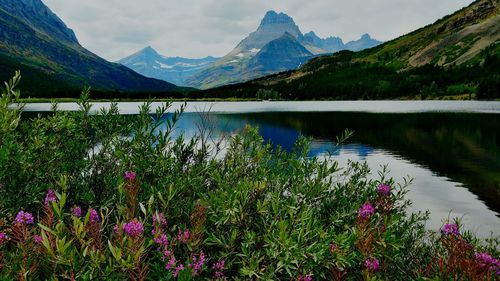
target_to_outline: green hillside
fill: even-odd
[[[269,97],[291,99],[382,99],[405,98],[417,99],[440,98],[478,98],[491,99],[500,97],[500,0],[480,0],[463,9],[432,24],[374,48],[358,52],[343,51],[333,55],[320,57],[312,60],[296,71],[286,72],[242,84],[223,87],[202,92],[199,95],[226,97],[232,96],[249,97],[264,93]]]
[[[5,0],[0,3],[0,80],[6,80],[13,75],[15,70],[21,70],[23,77],[22,91],[24,96],[49,97],[75,96],[87,84],[97,91],[114,93],[149,92],[162,92],[176,90],[174,85],[159,80],[147,78],[123,66],[109,62],[88,51],[79,44],[72,30],[66,27],[63,22],[40,1],[12,0]]]

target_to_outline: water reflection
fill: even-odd
[[[428,227],[436,230],[441,224],[442,219],[448,217],[463,217],[469,228],[482,236],[487,236],[492,232],[498,235],[500,231],[500,220],[497,213],[500,209],[498,204],[500,185],[500,152],[498,146],[500,139],[500,114],[432,113],[406,114],[390,114],[303,112],[272,113],[261,113],[231,114],[208,114],[203,119],[205,124],[211,124],[215,136],[229,135],[241,131],[247,124],[258,127],[261,134],[265,140],[290,150],[301,134],[312,138],[310,155],[321,156],[332,150],[335,138],[346,128],[354,130],[355,134],[349,143],[335,151],[334,156],[341,164],[345,164],[348,159],[367,162],[372,170],[379,170],[381,165],[388,164],[393,177],[398,181],[409,175],[415,179],[408,196],[414,203],[410,211],[430,210],[432,214]],[[188,113],[183,116],[178,125],[177,134],[185,133],[188,137],[194,135],[197,131],[195,124],[202,119],[198,114]]]

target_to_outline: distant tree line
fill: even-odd
[[[444,67],[427,65],[409,70],[400,70],[381,58],[378,63],[356,62],[354,52],[344,51],[335,56],[319,58],[305,65],[303,70],[311,73],[295,79],[277,79],[291,74],[283,73],[240,84],[230,85],[202,91],[188,88],[173,92],[125,92],[96,89],[92,89],[92,99],[103,99],[186,98],[192,99],[203,98],[220,98],[304,100],[359,100],[404,98],[413,99],[436,99],[460,96],[464,98],[487,99],[500,99],[500,53],[496,46],[472,64]],[[84,81],[62,81],[55,75],[49,76],[41,71],[26,67],[21,70],[23,81],[20,87],[24,97],[45,98],[77,98],[85,85]],[[15,72],[15,62],[0,58],[2,63],[0,70],[0,78],[9,77]]]
[[[486,56],[483,60],[471,65],[452,66],[444,67],[428,65],[408,70],[401,71],[381,63],[352,62],[351,58],[347,55],[338,57],[329,62],[323,61],[321,67],[312,62],[310,67],[314,72],[299,78],[283,80],[275,84],[271,83],[272,77],[237,85],[231,85],[195,93],[200,97],[207,97],[216,96],[221,98],[236,97],[244,98],[255,97],[265,89],[275,92],[275,96],[289,100],[321,100],[326,99],[330,100],[361,99],[365,100],[374,99],[391,99],[404,97],[414,99],[432,99],[463,95],[470,98],[483,99],[500,99],[500,54]]]

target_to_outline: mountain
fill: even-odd
[[[383,43],[383,42],[371,38],[369,34],[364,34],[359,40],[351,41],[346,44],[342,50],[359,51],[377,46]]]
[[[202,96],[232,96],[237,93],[242,97],[253,97],[264,90],[271,95],[289,99],[389,99],[402,97],[415,99],[438,98],[500,98],[500,0],[478,0],[468,6],[429,25],[403,36],[369,49],[357,52],[345,51],[312,59],[296,70],[285,72],[240,84],[223,87],[203,92]],[[358,41],[345,44],[354,50],[360,48],[365,44],[377,44],[366,34]],[[310,42],[321,42],[310,33],[307,37]]]
[[[344,50],[358,51],[374,47],[384,43],[373,38],[368,34],[364,34],[360,39],[348,42],[349,43],[344,44],[342,39],[338,37],[330,37],[323,39],[319,37],[312,31],[311,31],[298,38],[300,42],[314,54],[320,54],[333,53]]]
[[[34,0],[2,0],[1,7],[4,11],[15,17],[24,21],[36,29],[52,37],[64,42],[78,44],[78,41],[74,32],[70,29],[47,7],[40,1]]]
[[[295,23],[293,19],[287,15],[283,13],[277,13],[273,11],[268,11],[262,20],[257,30],[240,42],[236,48],[241,51],[249,51],[253,49],[260,49],[264,46],[271,41],[281,37],[284,33],[288,33],[296,38],[302,34],[298,27]]]
[[[312,57],[312,53],[307,50],[291,33],[285,33],[285,34],[265,45],[248,63],[248,68],[260,74],[273,73],[294,69],[304,63]]]
[[[25,95],[50,97],[57,96],[72,96],[79,92],[85,85],[90,85],[94,90],[109,92],[162,92],[176,90],[175,85],[158,80],[145,77],[123,66],[109,62],[88,51],[79,44],[74,32],[70,29],[40,0],[1,0],[0,5],[0,79],[5,81],[12,76],[15,70],[22,70],[23,82],[21,86]]]
[[[219,59],[211,56],[199,59],[193,59],[178,57],[166,57],[159,54],[152,48],[149,46],[136,53],[117,62],[147,77],[154,78],[169,82],[180,86],[184,86],[186,85],[185,81],[195,73],[209,67]]]
[[[319,37],[312,31],[310,31],[302,36],[300,39],[301,43],[305,46],[311,48],[311,46],[317,50],[314,52],[314,49],[310,50],[314,53],[318,54],[328,53],[332,53],[347,49],[342,39],[338,37],[330,37],[323,39]]]
[[[294,69],[315,56],[321,54],[336,52],[346,48],[341,39],[336,37],[330,37],[325,39],[319,38],[313,31],[303,35],[299,28],[292,18],[286,14],[273,11],[268,11],[263,18],[258,28],[241,41],[233,50],[216,62],[210,67],[198,72],[186,80],[186,85],[203,89],[247,81],[276,72]],[[366,42],[364,41],[353,45],[361,48]],[[297,44],[301,45],[307,52],[298,49]],[[270,45],[269,44],[277,39],[281,40]],[[277,45],[284,45],[281,49],[276,48]],[[299,55],[296,59],[291,59],[295,55]],[[263,54],[264,47],[267,47]],[[281,38],[286,34],[286,38]]]

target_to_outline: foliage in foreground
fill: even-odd
[[[171,137],[180,113],[165,116],[167,106],[150,115],[150,104],[144,104],[138,116],[126,117],[119,114],[116,105],[92,115],[87,93],[82,96],[80,112],[58,112],[19,122],[21,113],[10,105],[15,101],[14,81],[2,92],[0,146],[0,251],[0,275],[2,280],[189,280],[441,280],[455,279],[472,280],[496,280],[499,273],[498,240],[479,241],[470,233],[461,231],[458,222],[447,222],[440,233],[427,233],[424,227],[426,214],[406,214],[409,203],[404,197],[408,183],[396,184],[381,171],[378,180],[372,180],[366,164],[352,162],[342,169],[331,159],[308,157],[308,141],[300,138],[294,151],[288,152],[264,142],[255,129],[248,128],[225,143],[210,144],[210,131],[201,130],[198,136],[189,140]]]

